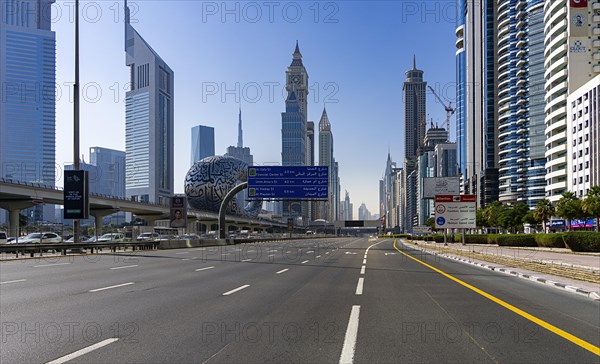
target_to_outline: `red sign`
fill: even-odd
[[[588,6],[587,1],[588,0],[570,0],[570,7],[573,8],[583,8]]]
[[[435,195],[435,202],[476,202],[476,195]]]

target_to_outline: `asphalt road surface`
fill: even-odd
[[[471,363],[600,363],[600,302],[525,280],[422,253],[393,240],[369,241],[365,238],[335,238],[158,251],[111,255],[47,258],[0,263],[0,363],[281,363],[431,363],[448,362]]]

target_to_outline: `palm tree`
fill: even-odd
[[[600,218],[600,186],[593,186],[589,191],[586,197],[582,202],[582,209],[585,214],[592,217],[596,219]],[[598,224],[596,224],[596,225],[598,229]]]
[[[557,203],[556,210],[558,216],[567,220],[568,222],[568,229],[570,229],[570,221],[573,219],[582,217],[583,213],[581,210],[581,201],[574,193],[570,192],[565,192]]]
[[[547,232],[546,227],[546,222],[549,218],[553,216],[555,212],[555,209],[551,202],[545,198],[538,201],[533,212],[533,216],[538,220],[542,222],[544,234]]]

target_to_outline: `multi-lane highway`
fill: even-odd
[[[85,363],[220,363],[283,362],[331,363],[344,362],[369,363],[491,362],[600,363],[600,302],[532,282],[421,253],[392,240],[369,241],[364,238],[337,238],[148,252],[126,255],[87,256],[6,262],[0,263],[0,363],[80,362]]]

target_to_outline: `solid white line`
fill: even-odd
[[[0,282],[0,284],[5,284],[14,283],[26,281],[26,279],[20,279],[18,280],[14,280],[10,281]]]
[[[179,252],[175,254],[177,255],[183,254],[187,254],[190,252],[185,251],[187,252]]]
[[[301,264],[304,264],[310,261],[308,260],[303,261]]]
[[[112,270],[123,269],[135,267],[138,267],[138,265],[131,265],[127,266],[122,266],[110,268]]]
[[[70,263],[55,263],[51,264],[39,265],[33,266],[34,268],[41,267],[45,267],[58,266],[72,264]]]
[[[78,357],[105,346],[115,342],[119,340],[118,338],[110,338],[79,350],[72,353],[59,358],[47,363],[48,364],[61,364],[74,359]]]
[[[191,259],[187,258],[186,259],[182,259],[182,261],[187,261]]]
[[[362,262],[363,265],[367,263],[365,262],[368,260],[364,259],[363,260],[363,264]]]
[[[359,278],[356,290],[356,295],[362,295],[364,282],[364,278],[362,277],[360,278]]]
[[[243,259],[245,260],[241,260],[241,262],[247,262],[253,260],[251,259]]]
[[[284,269],[282,270],[281,270],[277,272],[276,273],[276,274],[280,274],[285,272],[289,270],[290,269]]]
[[[196,271],[200,271],[207,270],[215,268],[214,266],[209,266],[211,267],[206,267],[194,270]]]
[[[354,355],[356,344],[359,323],[360,305],[353,305],[351,311],[348,325],[339,362],[341,364],[346,364],[353,363]]]
[[[134,282],[129,282],[127,283],[122,284],[106,287],[105,287],[97,289],[89,290],[89,292],[96,292],[110,289],[115,288],[126,286],[134,284]]]
[[[364,264],[361,268],[360,274],[363,275],[365,274],[366,265],[365,267]]]
[[[250,286],[250,285],[247,284],[232,290],[224,293],[221,295],[226,296],[227,296],[244,289]]]

